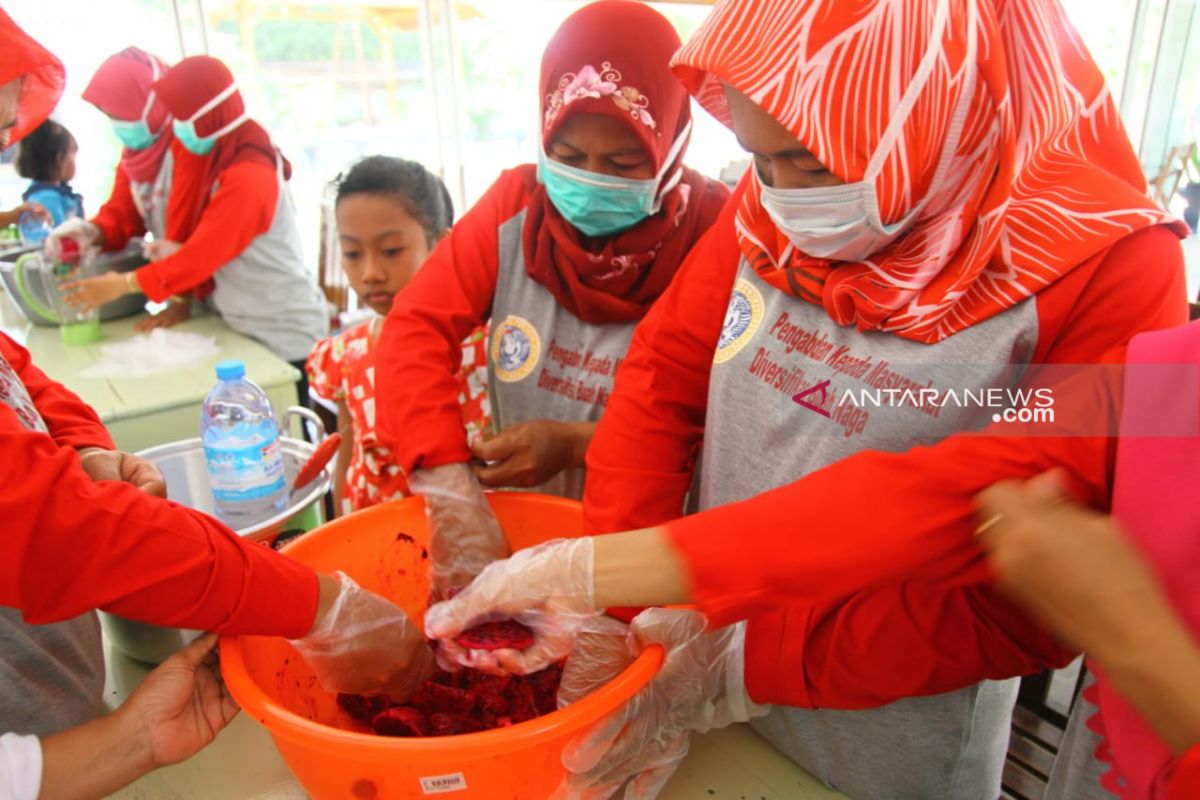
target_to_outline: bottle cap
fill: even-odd
[[[241,379],[245,376],[245,364],[240,360],[227,360],[218,363],[216,366],[216,374],[219,380],[225,381]]]

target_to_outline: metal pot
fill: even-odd
[[[137,453],[156,464],[166,479],[168,499],[212,516],[214,508],[201,439],[195,438],[152,447]],[[324,523],[323,499],[331,484],[331,469],[327,465],[310,484],[290,494],[285,510],[271,517],[235,531],[241,536],[270,546],[283,539],[314,529]],[[134,659],[152,664],[159,663],[200,635],[200,631],[164,627],[136,621],[101,612],[100,617],[105,635],[117,649]],[[287,485],[292,485],[297,474],[315,450],[316,445],[298,439],[280,437]],[[320,438],[324,438],[324,426],[316,415],[307,409],[293,406],[284,413],[284,431],[291,417],[298,416],[314,425]]]

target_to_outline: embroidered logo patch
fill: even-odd
[[[764,312],[764,302],[760,291],[744,278],[740,278],[736,283],[730,299],[714,359],[714,363],[724,363],[738,353],[754,336],[762,320]]]
[[[540,338],[534,326],[527,320],[518,316],[510,315],[492,331],[491,359],[497,378],[504,382],[517,382],[528,376],[533,370],[538,362],[540,354]]]

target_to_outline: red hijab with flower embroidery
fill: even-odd
[[[237,127],[221,136],[208,154],[200,157],[179,147],[175,151],[176,165],[167,213],[167,239],[179,242],[185,242],[199,222],[221,172],[240,162],[259,162],[274,167],[279,163],[286,178],[290,177],[290,164],[279,154],[266,131],[253,120],[245,119]],[[220,60],[207,56],[193,56],[182,60],[153,86],[170,114],[177,120],[188,120],[206,104],[234,83],[233,75]],[[196,134],[201,137],[209,136],[234,122],[243,115],[245,108],[239,91],[235,92],[194,121]]]
[[[728,194],[724,187],[681,165],[685,146],[665,171],[664,186],[677,168],[683,177],[662,199],[660,211],[631,228],[608,237],[589,239],[562,217],[540,184],[533,188],[522,233],[527,272],[575,316],[591,324],[639,320],[666,287],[692,245],[714,221]],[[577,11],[562,24],[545,51],[540,69],[542,144],[547,150],[562,123],[576,113],[602,114],[619,120],[637,136],[652,158],[656,172],[661,170],[672,146],[691,122],[689,97],[668,69],[669,59],[681,44],[677,34],[663,15],[634,0],[600,0]]]
[[[158,136],[150,146],[140,150],[123,149],[120,163],[130,180],[142,183],[154,182],[173,137],[170,115],[153,89],[153,84],[167,72],[168,67],[161,59],[136,47],[129,47],[103,61],[82,94],[83,98],[109,117],[125,121],[138,121],[145,112],[148,128]]]
[[[835,322],[933,344],[1023,301],[1094,255],[1144,227],[1167,223],[1182,237],[1187,231],[1147,197],[1145,179],[1103,78],[1057,0],[739,0],[721,3],[673,61],[675,71],[702,105],[729,125],[722,83],[738,89],[778,121],[835,175],[846,182],[873,181],[882,221],[889,224],[913,215],[906,233],[861,262],[834,262],[801,254],[775,226],[761,204],[761,185],[753,169],[737,217],[737,234],[747,260],[765,281],[786,292],[822,305]]]

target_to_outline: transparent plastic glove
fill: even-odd
[[[636,653],[630,645],[629,625],[606,615],[599,615],[584,622],[577,632],[574,643],[565,663],[557,694],[557,704],[560,709],[579,701],[607,683],[634,662]]]
[[[489,564],[509,556],[510,548],[477,480],[468,464],[456,463],[415,471],[409,478],[409,485],[415,493],[423,496],[431,538],[431,593],[434,599],[447,598],[449,590],[464,587]]]
[[[561,758],[569,774],[556,796],[578,798],[609,798],[624,788],[623,798],[630,800],[656,797],[688,751],[691,734],[721,727],[765,714],[767,709],[752,702],[746,692],[743,671],[745,623],[707,632],[703,615],[694,611],[656,608],[643,611],[631,623],[627,642],[632,653],[656,643],[665,647],[665,660],[658,674],[634,698],[567,745]],[[574,691],[587,682],[585,673],[589,670],[597,686],[612,677],[617,664],[610,649],[601,649],[592,659],[576,653],[572,681]]]
[[[540,670],[561,659],[570,652],[576,633],[596,615],[593,600],[593,540],[589,537],[553,541],[520,551],[507,559],[492,563],[469,585],[451,600],[433,605],[425,614],[426,635],[439,640],[438,661],[446,669],[466,666],[492,673],[527,674]],[[534,632],[535,642],[526,650],[503,649],[491,651],[467,650],[452,640],[462,632],[482,623],[513,618]]]
[[[101,231],[98,226],[82,218],[72,218],[65,221],[51,231],[43,246],[43,250],[50,259],[57,259],[62,253],[62,239],[72,239],[77,242],[81,251],[86,249],[99,241],[101,237]]]
[[[289,642],[299,651],[327,691],[360,694],[385,694],[397,702],[407,699],[433,670],[434,656],[417,626],[411,622],[403,610],[389,601],[358,586],[348,575],[335,573],[340,585],[339,593],[327,612],[307,636]]]

